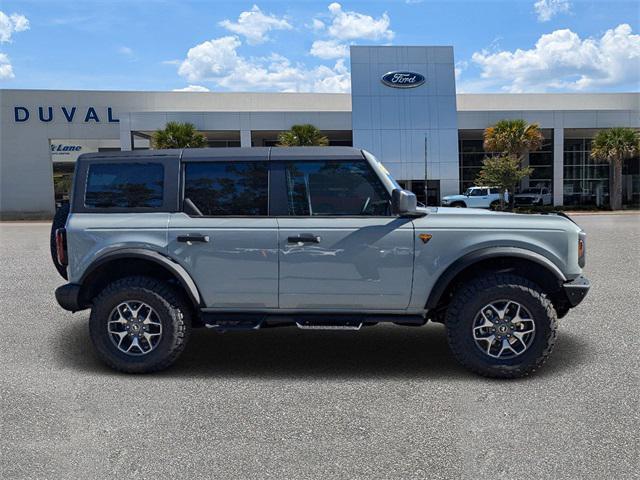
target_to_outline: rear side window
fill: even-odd
[[[204,216],[268,216],[268,162],[230,162],[194,162],[185,164],[184,197],[190,199]]]
[[[389,195],[379,179],[367,163],[363,161],[302,161],[298,162],[287,162],[285,166],[289,215],[296,216],[318,215],[325,216],[337,216],[346,215],[355,216],[366,215],[385,216],[390,214],[390,202]]]
[[[490,190],[490,194],[499,194],[500,192],[498,188],[491,188]]]
[[[85,207],[90,208],[156,208],[162,206],[163,198],[163,191],[164,169],[163,165],[156,163],[115,163],[113,164],[94,164],[89,166],[85,196]]]

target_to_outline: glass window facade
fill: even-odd
[[[564,205],[589,205],[602,206],[609,203],[609,167],[608,163],[590,158],[591,138],[567,138],[564,142],[564,180],[563,189]]]
[[[467,131],[459,138],[460,191],[463,192],[468,188],[475,185],[475,180],[481,169],[483,159],[493,153],[483,151],[482,131]],[[529,179],[529,185],[549,188],[551,191],[553,186],[553,132],[549,130],[544,131],[545,140],[541,148],[537,151],[529,154],[529,164],[534,170]]]
[[[552,192],[553,186],[553,138],[552,133],[549,135],[545,134],[545,139],[543,144],[539,150],[529,153],[529,166],[533,168],[533,171],[529,178],[529,186],[547,188]]]
[[[460,192],[464,192],[468,188],[475,185],[475,179],[479,173],[482,166],[482,162],[487,154],[483,149],[483,141],[481,137],[479,138],[460,138],[459,142],[460,188]]]
[[[627,206],[633,208],[640,208],[640,156],[627,161],[623,164],[622,175],[622,202],[623,206]]]

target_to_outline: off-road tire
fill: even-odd
[[[490,210],[495,211],[497,211],[498,210],[500,206],[500,202],[498,201],[494,201],[490,203]]]
[[[517,378],[529,375],[541,367],[551,352],[557,336],[557,316],[553,306],[539,286],[522,277],[509,274],[488,274],[469,281],[455,293],[447,310],[446,323],[448,341],[454,357],[469,370],[483,376],[497,378]],[[517,301],[529,311],[535,323],[535,335],[531,344],[521,355],[510,359],[493,358],[481,351],[476,345],[472,332],[474,320],[477,314],[485,305],[501,299]]]
[[[67,274],[66,267],[60,264],[57,258],[56,241],[55,234],[57,229],[65,227],[70,208],[70,204],[66,203],[57,209],[53,219],[50,234],[50,249],[52,261],[59,274],[65,279],[67,279]]]
[[[115,281],[107,286],[93,301],[89,323],[90,335],[95,348],[101,360],[113,369],[127,373],[150,373],[165,369],[176,361],[184,349],[190,335],[191,325],[191,310],[182,297],[167,283],[157,279],[141,276],[132,276]],[[147,354],[138,356],[129,355],[120,351],[112,341],[107,330],[109,316],[115,307],[122,302],[136,300],[145,303],[155,310],[162,325],[162,336],[157,346]]]

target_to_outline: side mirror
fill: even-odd
[[[394,189],[392,192],[392,209],[393,213],[402,216],[423,216],[424,213],[417,211],[417,199],[414,193],[407,190],[399,189]]]

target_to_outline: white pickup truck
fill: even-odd
[[[551,193],[548,188],[542,187],[533,187],[524,189],[520,192],[514,195],[515,205],[536,205],[540,206],[547,205],[552,205],[553,202]]]
[[[442,206],[466,208],[496,208],[500,202],[500,192],[499,188],[493,187],[485,187],[478,186],[468,188],[463,194],[457,195],[449,195],[444,197],[441,201]],[[508,202],[509,197],[508,193],[505,193],[505,202]]]

